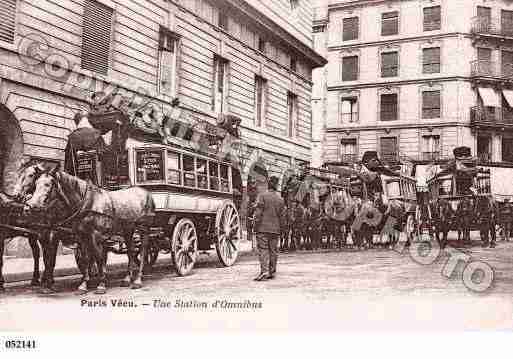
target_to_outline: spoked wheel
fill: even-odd
[[[192,270],[197,259],[198,253],[198,240],[194,224],[189,218],[181,218],[175,226],[172,236],[171,243],[171,252],[174,265],[178,275],[183,276],[188,275]]]
[[[216,220],[216,231],[215,246],[220,262],[225,266],[232,266],[235,262],[238,256],[238,247],[241,236],[241,230],[239,214],[234,204],[230,201],[226,201],[217,211]]]

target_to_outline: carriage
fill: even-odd
[[[198,258],[198,254],[215,248],[220,263],[225,266],[232,266],[237,259],[242,230],[239,215],[239,197],[242,193],[240,173],[236,165],[220,158],[214,148],[206,147],[200,151],[190,140],[174,137],[167,144],[160,141],[155,141],[156,136],[149,136],[137,128],[131,128],[122,148],[104,157],[100,166],[98,154],[93,151],[77,153],[75,161],[75,169],[78,177],[90,179],[99,187],[109,190],[115,190],[135,186],[145,188],[151,192],[155,205],[156,216],[150,229],[150,247],[145,260],[149,266],[155,263],[159,253],[170,253],[175,270],[181,276],[189,274]],[[119,124],[134,122],[122,112],[117,110],[90,114],[90,122],[103,132],[118,131]],[[127,249],[122,237],[112,236],[109,242],[109,250],[118,254],[126,253]],[[80,253],[77,248],[76,255],[79,262]],[[139,234],[135,232],[136,242]]]

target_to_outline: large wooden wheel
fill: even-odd
[[[185,276],[191,272],[198,257],[198,240],[194,224],[189,218],[181,218],[174,228],[171,240],[171,251],[173,263],[178,275]]]
[[[232,266],[235,262],[238,256],[238,246],[241,239],[241,231],[240,218],[237,210],[232,201],[225,201],[218,210],[216,216],[216,231],[215,246],[220,262],[225,266]]]

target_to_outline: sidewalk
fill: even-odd
[[[3,272],[5,283],[23,281],[30,281],[32,277],[34,263],[32,258],[10,258],[4,258]],[[75,259],[73,254],[66,254],[57,256],[55,271],[55,277],[74,275],[79,274]],[[108,267],[109,271],[118,271],[125,270],[128,262],[126,255],[118,255],[110,253],[108,259]],[[239,257],[253,255],[251,242],[244,239],[239,243]],[[218,257],[215,249],[204,253],[200,251],[199,262],[210,261],[217,261]],[[159,254],[156,266],[163,265],[170,265],[172,261],[171,254]],[[44,265],[42,257],[40,260],[40,270],[43,271]]]

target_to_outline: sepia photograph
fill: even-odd
[[[37,350],[38,338],[25,333],[116,334],[144,332],[179,333],[432,332],[512,332],[513,316],[513,0],[0,0],[0,352]]]

